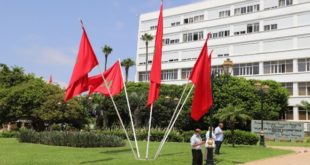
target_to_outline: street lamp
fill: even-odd
[[[269,86],[268,85],[264,85],[258,82],[256,83],[255,84],[256,88],[259,92],[261,104],[261,122],[260,139],[260,146],[265,146],[264,131],[263,118],[264,120],[264,101],[263,103],[265,95],[269,90]]]
[[[212,125],[213,125],[212,121],[212,117],[214,109],[214,104],[213,104],[210,109],[209,113],[210,119],[210,129],[209,138],[208,142],[207,153],[206,165],[215,165],[214,159],[213,156],[213,151],[215,146],[213,145],[214,143],[214,139],[212,139],[212,129],[213,129]],[[222,65],[223,69],[224,76],[230,76],[232,73],[233,67],[233,63],[229,58],[225,60]],[[212,83],[212,96],[214,101],[214,79],[217,75],[219,77],[221,76],[220,73],[216,72],[213,72],[211,77]]]

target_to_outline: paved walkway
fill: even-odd
[[[295,153],[280,156],[269,158],[261,160],[254,161],[252,162],[246,163],[243,165],[310,165],[310,148],[304,147],[283,147],[273,146],[270,148],[278,149],[289,150],[293,150],[294,152]]]

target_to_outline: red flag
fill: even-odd
[[[53,83],[52,76],[51,74],[49,78],[48,84],[52,84]]]
[[[94,67],[98,65],[98,61],[87,36],[87,34],[83,26],[82,22],[81,21],[83,32],[83,34],[81,39],[80,46],[75,66],[72,74],[71,79],[66,91],[66,95],[64,100],[67,101],[73,97],[82,93],[88,90],[88,74]]]
[[[109,96],[109,93],[107,87],[108,87],[110,91],[112,96],[116,95],[120,93],[124,86],[122,74],[121,70],[120,63],[118,60],[114,65],[104,72],[103,75],[106,80],[106,84],[107,82],[106,86],[105,84],[101,74],[89,78],[89,94],[91,94],[95,92],[101,93],[106,96]]]
[[[204,114],[208,112],[213,103],[212,93],[211,74],[211,53],[209,57],[208,56],[208,46],[207,41],[208,43],[209,33],[208,36],[201,52],[198,59],[195,64],[191,74],[190,76],[190,80],[192,81],[195,86],[195,90],[193,99],[192,104],[192,109],[191,116],[194,120],[198,121]]]
[[[150,85],[148,99],[147,106],[149,107],[158,99],[159,95],[160,86],[161,78],[161,66],[162,52],[162,48],[163,28],[163,3],[161,3],[157,29],[156,37],[155,42],[155,49],[153,58],[153,62],[150,75]]]

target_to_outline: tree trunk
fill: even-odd
[[[107,67],[107,60],[108,56],[109,55],[105,54],[105,67],[104,71],[106,71]]]
[[[148,41],[146,41],[146,67],[145,71],[146,79],[147,81],[147,79],[148,75],[147,77],[148,73],[147,75],[148,67]]]
[[[128,80],[129,68],[126,67],[125,69],[125,73],[126,79],[125,81],[127,84]]]

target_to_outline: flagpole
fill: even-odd
[[[172,129],[180,114],[185,104],[193,89],[194,85],[193,85],[187,95],[183,103],[176,116],[169,130],[168,131],[167,135],[164,140],[164,142],[167,140],[168,136],[170,133]],[[154,158],[154,159],[158,159],[157,158],[159,155],[163,147],[164,143],[163,143],[160,149],[156,154]]]
[[[133,121],[132,114],[129,101],[128,97],[127,88],[123,78],[122,68],[121,67],[121,63],[119,59],[119,63],[121,70],[122,77],[124,88],[126,99],[129,113],[131,124],[132,129],[135,142],[136,149],[137,153],[138,159],[140,159],[140,154],[138,145],[136,135],[135,127]]]
[[[160,149],[163,144],[161,144],[166,142],[164,140],[166,136],[168,136],[167,134],[169,129],[170,129],[172,122],[175,117],[175,116],[177,113],[178,109],[180,105],[184,95],[189,83],[189,80],[186,84],[186,85],[183,91],[176,107],[169,123],[167,128],[166,128],[164,136],[162,140],[161,141],[160,145],[157,150],[156,154],[157,156],[158,151],[159,153],[161,149]]]
[[[98,67],[100,74],[102,77],[104,81],[105,86],[107,89],[112,102],[118,117],[120,121],[122,127],[124,131],[129,144],[132,151],[134,155],[135,159],[137,159],[137,156],[134,150],[130,140],[126,129],[123,123],[122,119],[120,115],[117,107],[114,100],[110,90],[108,87],[108,85],[106,79],[104,77],[102,72],[101,71],[100,65],[98,63]]]
[[[152,103],[150,110],[149,122],[148,135],[147,140],[146,155],[146,159],[148,159],[149,151],[150,136],[151,132],[151,127],[152,115],[153,109],[153,105]]]

